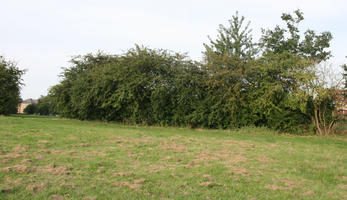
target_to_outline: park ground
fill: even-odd
[[[238,130],[211,130],[165,127],[132,126],[112,123],[71,120],[54,117],[20,116],[0,117],[0,199],[90,199],[255,199],[347,199],[347,137],[334,135],[324,137],[281,134],[262,128],[245,128]]]

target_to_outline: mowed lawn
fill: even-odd
[[[347,199],[347,136],[318,137],[314,136],[298,136],[278,134],[265,129],[248,128],[235,131],[189,129],[185,128],[129,126],[111,123],[71,120],[52,117],[14,116],[10,117],[0,117],[0,199],[150,199],[315,199]]]

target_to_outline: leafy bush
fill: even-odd
[[[64,117],[75,118],[83,120],[102,120],[151,125],[165,125],[216,128],[239,128],[247,126],[267,127],[272,129],[289,132],[301,132],[309,130],[315,123],[315,129],[319,131],[323,124],[317,125],[316,118],[312,114],[316,105],[329,109],[324,109],[326,119],[333,120],[332,113],[334,109],[332,102],[332,96],[323,95],[324,88],[308,85],[310,81],[320,79],[315,72],[314,66],[330,57],[330,52],[326,50],[332,37],[328,31],[318,35],[311,30],[304,32],[304,38],[300,40],[301,35],[297,27],[303,17],[301,11],[295,11],[295,16],[283,13],[282,18],[288,26],[282,28],[278,26],[274,29],[264,31],[260,41],[253,42],[249,27],[249,23],[244,27],[244,17],[239,17],[237,13],[229,22],[231,26],[227,27],[221,25],[216,40],[210,39],[210,44],[205,44],[204,59],[202,63],[194,62],[182,54],[174,53],[167,50],[155,50],[138,46],[121,55],[108,55],[100,52],[94,55],[78,56],[71,60],[72,66],[64,69],[62,74],[63,80],[57,85],[51,88],[49,95],[40,101],[39,108],[40,112],[45,113],[55,111]],[[310,91],[316,91],[313,95]]]
[[[5,114],[5,115],[18,112],[17,111],[17,107],[21,100],[20,97],[20,86],[22,85],[22,81],[21,78],[24,73],[24,71],[17,68],[15,63],[8,61],[6,61],[4,57],[0,56],[0,114]]]
[[[30,114],[36,114],[38,111],[38,106],[35,104],[29,104],[23,111],[25,112],[23,113]]]

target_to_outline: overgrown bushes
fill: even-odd
[[[314,91],[307,83],[318,78],[313,66],[329,58],[330,52],[325,50],[332,38],[330,33],[326,32],[317,35],[311,30],[306,31],[302,40],[297,25],[303,18],[301,11],[296,11],[294,16],[283,13],[282,18],[288,25],[284,28],[277,27],[273,30],[264,31],[261,40],[257,43],[253,42],[248,26],[244,26],[244,17],[240,17],[236,14],[230,21],[230,27],[221,26],[216,40],[210,39],[210,44],[205,44],[206,49],[203,62],[194,62],[184,55],[164,50],[155,50],[144,47],[138,46],[121,55],[108,55],[100,52],[94,55],[79,56],[71,60],[72,66],[65,69],[62,74],[63,80],[57,85],[52,87],[48,96],[55,111],[64,117],[75,118],[86,120],[102,120],[151,125],[163,125],[200,127],[213,128],[237,128],[247,126],[264,126],[278,130],[292,132],[300,132],[310,129],[315,122],[314,116],[312,116],[314,101],[320,94]],[[330,116],[334,108],[331,100],[324,111]]]

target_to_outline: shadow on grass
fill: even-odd
[[[53,116],[45,115],[38,115],[22,114],[11,114],[10,117],[26,118],[58,118],[58,116],[55,116],[51,115]]]

